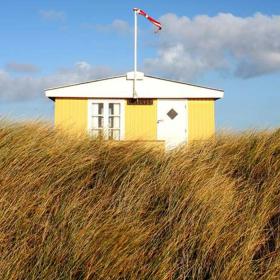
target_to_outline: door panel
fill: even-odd
[[[162,99],[164,100],[158,100],[157,121],[157,130],[158,140],[165,140],[166,148],[170,149],[175,147],[186,142],[187,138],[187,125],[186,104],[186,100]]]

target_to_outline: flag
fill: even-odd
[[[140,15],[141,15],[147,18],[151,23],[155,25],[158,29],[157,31],[161,30],[162,28],[162,26],[160,22],[154,19],[147,14],[147,13],[140,9],[136,8],[134,8],[133,11]]]

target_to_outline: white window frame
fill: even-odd
[[[125,134],[125,100],[121,99],[89,99],[88,102],[88,133],[90,134],[93,128],[92,127],[92,123],[91,119],[93,115],[92,108],[91,104],[98,103],[103,103],[103,112],[104,120],[103,126],[105,138],[108,139],[109,123],[109,103],[119,103],[120,105],[120,140],[124,140]]]

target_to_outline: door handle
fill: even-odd
[[[159,123],[165,121],[162,119],[158,119],[160,120],[157,120],[158,125]]]

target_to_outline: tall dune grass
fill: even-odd
[[[97,141],[84,137],[80,138],[70,137],[38,123],[20,125],[3,122],[0,126],[0,279],[183,279],[280,279],[280,131],[221,136],[208,142],[198,143],[166,153],[142,145],[136,142],[113,143]]]

